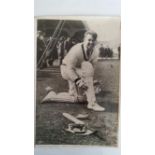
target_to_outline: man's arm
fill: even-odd
[[[70,78],[70,80],[74,81],[79,78],[79,77],[76,72],[75,70],[78,59],[78,54],[79,50],[78,52],[78,46],[76,45],[72,47],[66,56],[63,61],[63,64],[66,65],[67,71]]]

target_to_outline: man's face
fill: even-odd
[[[91,50],[94,46],[95,45],[95,41],[96,41],[93,37],[92,35],[88,34],[87,34],[84,39],[84,44],[86,48],[87,46],[87,49]]]

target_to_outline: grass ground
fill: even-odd
[[[66,81],[62,79],[59,73],[59,68],[55,68],[54,71],[48,71],[38,72],[37,75],[36,110],[36,139],[35,137],[36,144],[60,144],[66,145],[70,144],[81,145],[96,145],[113,146],[117,145],[118,122],[119,96],[119,60],[106,60],[108,61],[100,62],[97,66],[96,71],[95,78],[103,82],[103,90],[97,97],[98,103],[106,108],[106,112],[97,112],[86,109],[86,103],[81,104],[59,103],[47,103],[41,104],[41,101],[46,94],[45,88],[48,86],[52,87],[55,92],[63,92],[68,90],[68,86]],[[94,134],[87,136],[83,136],[67,132],[64,130],[70,122],[65,118],[61,114],[67,112],[75,116],[80,113],[85,114],[89,114],[89,119],[84,121],[88,123],[88,127],[96,131]]]

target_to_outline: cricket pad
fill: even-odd
[[[77,103],[81,102],[79,103],[87,102],[86,99],[86,97],[84,96],[77,96],[79,97],[72,96],[68,93],[66,92],[56,93],[53,91],[51,91],[43,98],[42,103],[53,103],[57,102],[68,103]]]

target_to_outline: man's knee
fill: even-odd
[[[93,77],[94,75],[94,69],[91,63],[87,61],[85,63],[84,61],[81,65],[82,73],[83,73],[83,77]]]

